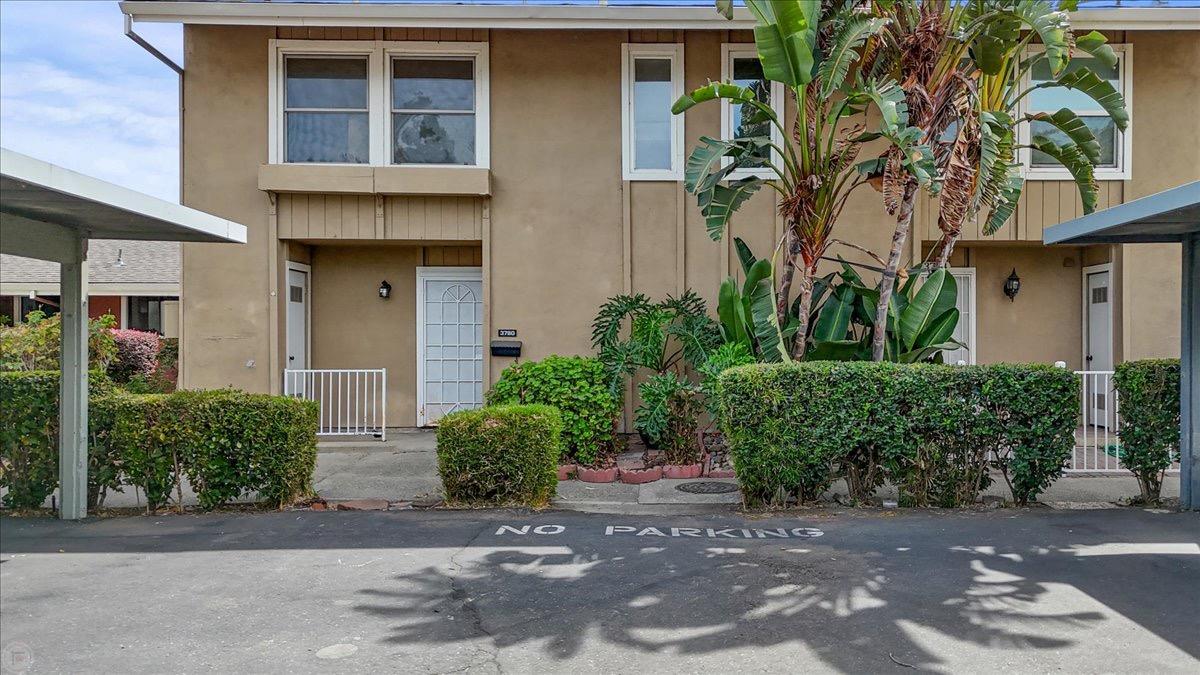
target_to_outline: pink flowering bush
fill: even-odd
[[[157,333],[130,329],[113,329],[111,334],[116,343],[117,353],[109,368],[109,375],[117,382],[127,382],[136,377],[149,378],[157,371],[161,340]]]

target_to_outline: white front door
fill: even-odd
[[[418,426],[434,425],[444,415],[455,410],[478,408],[483,404],[483,341],[482,270],[475,267],[419,267],[417,271],[418,397]]]
[[[1111,278],[1111,271],[1108,265],[1085,268],[1084,320],[1085,324],[1085,371],[1111,371],[1113,367]],[[1089,418],[1102,426],[1108,425],[1112,411],[1106,410],[1107,402],[1113,400],[1110,392],[1103,390],[1111,388],[1110,377],[1090,377],[1088,390],[1091,408]]]
[[[289,264],[287,274],[286,311],[287,332],[286,339],[287,362],[284,369],[307,369],[309,363],[308,344],[309,306],[309,273],[305,265]]]

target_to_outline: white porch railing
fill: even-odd
[[[1113,473],[1126,471],[1120,464],[1119,417],[1119,401],[1112,381],[1113,371],[1075,371],[1080,378],[1081,392],[1081,408],[1080,425],[1076,432],[1076,443],[1073,454],[1066,468],[1067,472],[1092,473]]]
[[[335,436],[353,436],[374,435],[386,441],[387,369],[291,369],[283,371],[283,394],[319,402],[320,407],[318,435]]]

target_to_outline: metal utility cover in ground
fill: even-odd
[[[60,518],[79,519],[86,515],[87,477],[87,373],[88,357],[87,256],[89,239],[111,239],[198,242],[246,242],[246,229],[243,225],[93,178],[5,149],[0,149],[0,252],[60,263],[60,296],[62,324],[60,406]]]
[[[1105,243],[1123,244],[1177,242],[1182,244],[1181,345],[1181,448],[1180,493],[1181,509],[1200,509],[1200,469],[1197,465],[1197,454],[1200,450],[1200,284],[1200,181],[1196,181],[1051,227],[1044,232],[1044,243],[1077,245]]]

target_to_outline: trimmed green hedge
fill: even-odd
[[[562,447],[562,417],[557,409],[542,405],[488,406],[482,409],[453,413],[442,418],[437,429],[438,466],[447,501],[474,504],[497,504],[518,503],[537,507],[546,504],[556,489],[558,460]]]
[[[0,372],[0,481],[0,486],[8,489],[3,499],[4,505],[11,508],[38,508],[54,492],[59,482],[59,417],[60,375],[58,371],[26,371],[22,372]],[[114,387],[103,371],[91,371],[89,375],[89,398],[105,394]],[[93,478],[97,471],[89,465],[89,495],[98,488]]]
[[[1119,396],[1121,419],[1119,434],[1121,442],[1121,463],[1138,478],[1142,499],[1146,504],[1159,501],[1164,473],[1178,459],[1180,443],[1180,361],[1176,359],[1149,359],[1121,363],[1116,366],[1113,381]]]
[[[180,493],[182,477],[187,479],[202,508],[212,508],[254,492],[262,501],[282,505],[311,493],[316,460],[317,403],[286,397],[252,394],[233,390],[183,391],[170,394],[138,395],[98,386],[94,377],[89,410],[89,507],[102,506],[106,492],[131,484],[145,495],[150,510],[168,503]],[[3,397],[3,452],[5,467],[1,483],[11,488],[5,505],[29,508],[38,507],[57,486],[57,372],[7,373],[0,375]],[[8,433],[15,424],[38,432]],[[11,462],[10,457],[35,459]]]
[[[487,394],[487,405],[536,404],[554,406],[562,415],[564,452],[580,464],[591,465],[612,448],[616,421],[622,403],[612,395],[609,386],[609,374],[598,358],[549,356],[539,361],[517,363],[506,368]]]
[[[949,366],[854,362],[810,362],[744,366],[725,371],[718,380],[721,422],[747,503],[783,504],[793,497],[802,502],[818,499],[836,479],[845,478],[853,500],[866,501],[885,480],[897,485],[902,504],[952,506],[973,503],[992,480],[988,469],[998,469],[1010,485],[1014,501],[1024,503],[1034,498],[1059,476],[1073,448],[1079,389],[1070,371],[1039,365]]]

